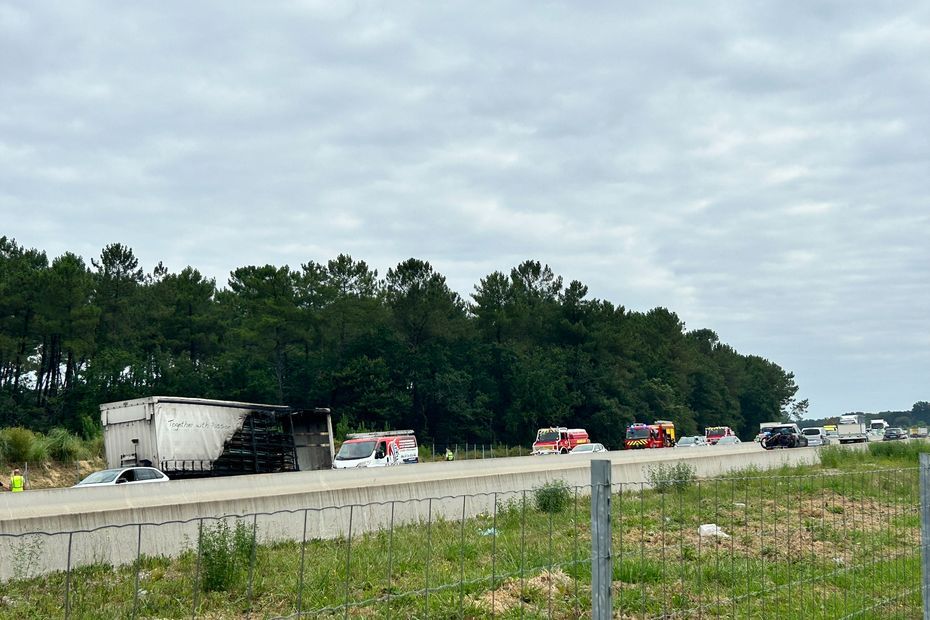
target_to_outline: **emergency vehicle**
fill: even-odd
[[[717,426],[715,427],[709,427],[705,428],[705,437],[708,443],[712,445],[716,444],[722,437],[729,436],[734,436],[735,434],[731,428],[727,426]]]
[[[661,448],[674,446],[676,442],[674,422],[665,420],[656,420],[654,424],[634,423],[627,428],[624,449],[630,449]]]
[[[416,438],[413,430],[358,433],[349,434],[341,446],[333,461],[333,468],[338,469],[367,467],[380,467],[414,463],[418,463],[418,448]]]
[[[552,427],[548,428],[543,428],[538,430],[536,440],[533,444],[532,449],[532,454],[566,454],[578,445],[589,443],[589,437],[586,429],[571,429],[564,427]]]

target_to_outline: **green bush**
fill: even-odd
[[[233,529],[225,520],[203,528],[200,533],[199,549],[201,556],[202,567],[201,586],[204,591],[228,591],[238,583],[250,561],[252,550],[252,531],[244,522],[238,521]]]
[[[53,428],[47,435],[45,443],[50,457],[54,460],[62,462],[79,460],[87,457],[87,450],[84,443],[81,439],[63,428]]]
[[[569,504],[571,500],[571,494],[570,489],[564,481],[560,480],[545,483],[542,487],[535,489],[535,501],[537,509],[542,512],[551,513],[558,513],[565,509]]]
[[[48,453],[43,437],[24,427],[13,427],[2,430],[3,438],[0,443],[3,449],[2,460],[7,463],[14,464],[43,461],[47,459]]]
[[[651,467],[646,470],[647,479],[654,489],[660,493],[665,493],[673,489],[680,491],[684,490],[694,482],[696,475],[694,468],[689,464],[682,462],[678,462],[674,465],[662,464]]]
[[[105,458],[105,450],[104,439],[102,435],[97,435],[85,441],[87,456],[90,458]]]

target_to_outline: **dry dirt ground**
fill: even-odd
[[[26,490],[70,487],[84,477],[93,472],[106,468],[106,462],[102,458],[66,463],[48,463],[31,465],[23,471],[26,478]],[[9,487],[11,467],[3,467],[0,471],[0,481],[3,485],[4,491],[8,491]]]

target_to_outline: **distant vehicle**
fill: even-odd
[[[144,398],[100,404],[100,410],[107,466],[113,468],[136,466],[153,466],[173,479],[328,469],[333,461],[331,411],[325,408],[304,410],[285,406],[183,397],[152,396]]]
[[[735,434],[731,428],[727,426],[718,426],[714,427],[707,427],[705,430],[705,437],[708,443],[712,445],[716,444],[721,437],[735,436]]]
[[[755,439],[756,442],[760,442],[763,437],[767,433],[769,429],[778,426],[782,424],[781,422],[764,422],[760,424],[760,430]]]
[[[827,445],[830,443],[830,439],[824,427],[809,427],[802,430],[802,434],[807,438],[809,446],[816,446]]]
[[[883,419],[874,419],[869,422],[869,430],[872,431],[879,430],[883,430],[887,429],[890,425]]]
[[[838,441],[842,444],[847,443],[860,443],[868,440],[867,432],[868,430],[863,420],[861,415],[844,415],[839,418],[837,426]]]
[[[129,467],[125,468],[113,468],[92,473],[76,484],[74,488],[109,486],[128,484],[140,484],[168,482],[169,478],[164,473],[153,467]]]
[[[705,447],[709,445],[704,436],[687,436],[679,439],[675,447],[687,448],[698,447]]]
[[[908,438],[907,434],[902,428],[896,427],[890,427],[885,429],[883,437],[883,441],[903,440]]]
[[[671,447],[675,445],[675,429],[673,421],[663,420],[656,420],[653,424],[649,425],[642,423],[633,423],[627,428],[624,444],[624,449],[642,449]]]
[[[733,435],[732,435],[719,438],[715,445],[718,446],[726,446],[737,445],[742,443],[738,436]]]
[[[908,432],[910,437],[920,438],[924,438],[928,436],[928,431],[927,427],[911,427]]]
[[[808,438],[803,435],[797,425],[792,423],[779,424],[781,425],[768,428],[760,442],[763,448],[769,450],[777,448],[785,448],[808,447]]]
[[[368,467],[381,467],[414,463],[418,463],[418,449],[416,437],[413,430],[390,431],[349,434],[341,446],[333,461],[333,469],[341,469]]]
[[[570,454],[587,454],[601,452],[607,452],[606,448],[600,443],[589,443],[585,444],[580,444],[578,445],[570,451]]]
[[[572,429],[564,427],[551,427],[538,429],[536,439],[532,447],[532,454],[536,455],[545,454],[567,454],[580,444],[585,444],[590,442],[587,430],[578,428]]]

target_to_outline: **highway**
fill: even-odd
[[[688,462],[702,478],[752,466],[763,469],[818,461],[817,448],[766,451],[753,442],[736,446],[616,451],[591,455],[550,455],[424,463],[392,467],[281,473],[106,487],[54,489],[0,494],[0,536],[44,532],[38,538],[44,551],[37,570],[60,570],[69,554],[74,566],[103,560],[116,564],[133,561],[138,549],[149,555],[177,555],[196,539],[200,522],[230,515],[253,515],[263,540],[314,538],[331,538],[344,535],[351,527],[354,534],[383,528],[388,523],[422,522],[439,517],[453,519],[490,512],[496,504],[554,480],[562,480],[584,493],[590,482],[590,459],[610,459],[613,484],[646,481],[646,469],[658,463]],[[9,577],[11,545],[0,541],[0,580]]]

